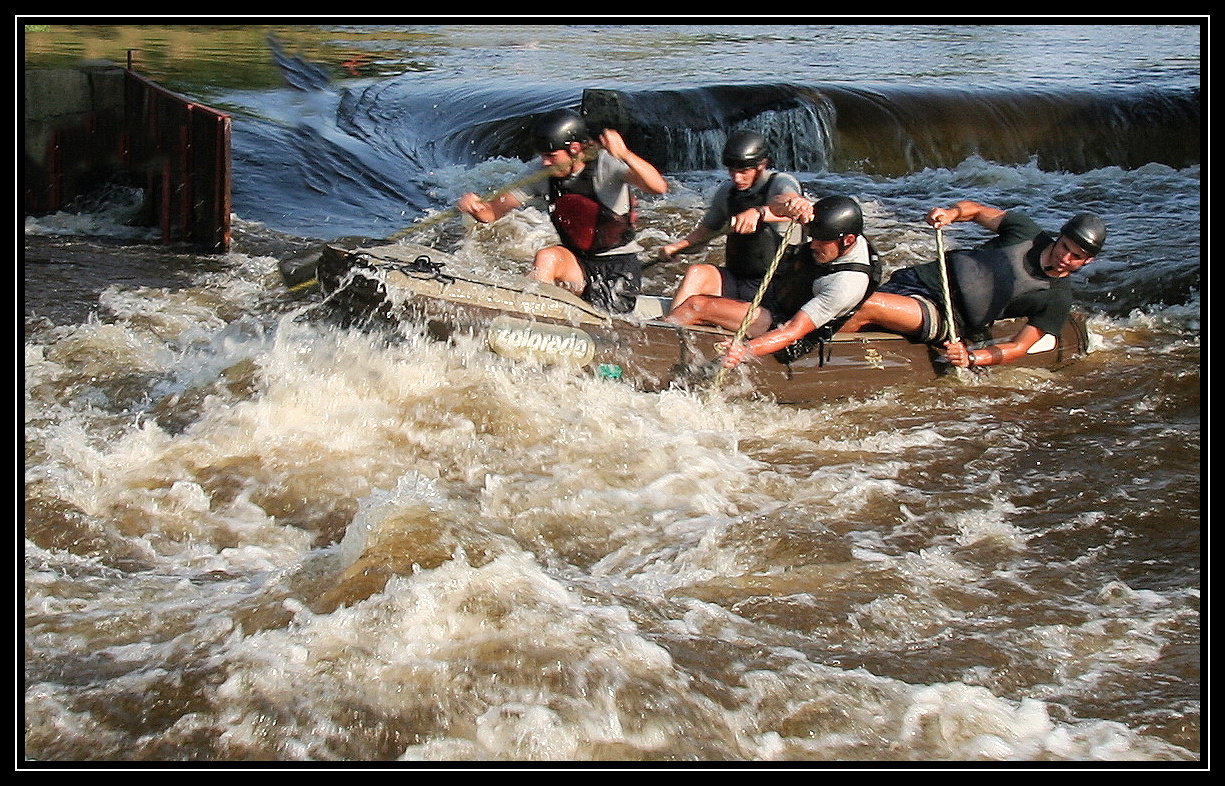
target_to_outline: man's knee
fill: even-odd
[[[693,314],[701,316],[709,313],[713,305],[716,301],[716,296],[703,294],[698,294],[687,298],[683,306]]]
[[[567,249],[562,246],[550,246],[537,251],[534,258],[533,265],[535,277],[539,280],[555,283],[562,281],[573,283],[581,283],[584,278],[576,257]]]
[[[722,278],[718,267],[707,263],[698,263],[687,268],[677,292],[702,293],[722,293]]]
[[[534,264],[538,267],[557,267],[572,262],[576,263],[574,256],[569,250],[562,246],[555,245],[539,249],[536,253],[534,259]]]
[[[683,301],[673,305],[665,320],[673,323],[691,325],[701,321],[714,296],[699,294],[687,296]]]

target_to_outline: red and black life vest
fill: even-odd
[[[562,178],[549,178],[550,217],[563,245],[575,253],[598,254],[630,243],[635,237],[636,210],[634,197],[630,194],[630,211],[624,215],[618,214],[600,202],[594,186],[595,162],[585,166],[579,173]]]

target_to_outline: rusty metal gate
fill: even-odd
[[[163,242],[181,240],[223,251],[230,247],[231,174],[231,116],[176,95],[128,70],[125,85],[126,134],[123,139],[128,169],[143,177],[150,217],[161,230]]]

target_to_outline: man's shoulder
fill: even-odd
[[[1001,236],[1006,235],[1031,239],[1043,233],[1042,229],[1033,219],[1023,212],[1015,209],[1005,212],[1001,219],[997,234]]]
[[[629,165],[602,148],[598,152],[595,161],[595,176],[621,175],[629,170]]]
[[[800,193],[800,185],[797,178],[789,173],[775,170],[766,170],[763,174],[763,179],[769,189],[771,195],[788,192]]]

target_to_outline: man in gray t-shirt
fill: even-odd
[[[792,175],[770,169],[767,144],[763,135],[749,131],[740,131],[730,135],[723,149],[722,160],[731,176],[716,191],[702,220],[686,237],[659,248],[660,260],[672,260],[678,252],[703,245],[726,231],[725,265],[702,264],[689,266],[674,296],[672,310],[666,321],[684,325],[713,324],[696,309],[711,296],[746,301],[753,300],[770,265],[774,261],[783,242],[798,246],[801,239],[798,232],[786,235],[792,220],[770,212],[769,203],[781,196],[799,196],[802,188]]]
[[[865,236],[862,210],[856,201],[846,196],[829,196],[812,205],[801,198],[783,198],[775,203],[776,212],[789,215],[804,223],[809,242],[787,263],[794,273],[776,292],[774,322],[768,331],[750,331],[750,341],[728,343],[724,350],[723,366],[731,368],[750,358],[786,351],[804,353],[802,339],[814,337],[819,340],[833,333],[860,305],[879,282],[882,268],[879,256]]]

